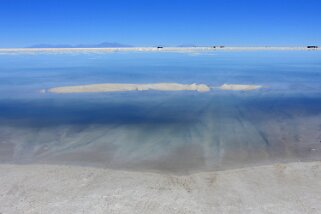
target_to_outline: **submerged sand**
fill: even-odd
[[[321,162],[314,162],[304,163],[279,164],[234,170],[212,172],[206,172],[183,176],[140,172],[119,171],[115,170],[94,168],[50,165],[0,165],[0,213],[96,213],[156,213],[200,213],[204,214],[223,213],[320,213],[321,207]]]
[[[210,90],[208,86],[204,84],[188,84],[170,83],[166,83],[144,84],[131,84],[111,83],[104,84],[94,84],[86,85],[70,86],[58,87],[47,90],[52,93],[78,93],[101,92],[110,92],[133,91],[143,91],[147,90],[170,91],[191,91],[206,92]]]

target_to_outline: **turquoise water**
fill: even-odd
[[[0,162],[72,164],[136,170],[155,170],[177,172],[185,172],[222,169],[277,162],[321,160],[321,53],[317,51],[291,52],[239,52],[183,53],[124,53],[92,54],[66,54],[0,55]],[[97,83],[156,83],[159,82],[174,82],[186,84],[201,83],[214,87],[224,84],[247,84],[264,85],[262,90],[243,92],[222,91],[214,89],[207,93],[189,92],[166,92],[154,91],[81,94],[59,94],[41,93],[42,89],[61,86]]]

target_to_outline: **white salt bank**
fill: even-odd
[[[94,84],[86,85],[70,86],[58,87],[47,90],[52,93],[80,93],[103,92],[111,92],[132,91],[156,90],[161,91],[191,91],[206,92],[210,90],[208,86],[204,84],[189,84],[167,83],[144,84],[131,84],[111,83],[104,84]]]
[[[224,90],[241,91],[245,91],[256,90],[262,88],[262,86],[260,85],[250,85],[234,84],[224,84],[219,87],[220,90]]]

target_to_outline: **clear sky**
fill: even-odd
[[[90,44],[104,42],[116,42],[139,46],[192,44],[201,45],[304,45],[321,43],[321,0],[315,0],[174,0],[0,0],[0,47],[23,47],[41,43],[52,44]]]

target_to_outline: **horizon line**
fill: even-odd
[[[0,48],[0,52],[4,53],[9,52],[7,53],[18,52],[45,52],[68,51],[111,51],[109,52],[116,51],[184,51],[182,50],[189,51],[205,51],[228,50],[320,50],[320,47],[316,45],[312,45],[304,46],[303,45],[297,46],[225,46],[222,45],[218,46],[193,46],[189,47],[169,46],[140,46],[134,47],[136,46],[128,47],[57,47],[41,48],[43,47],[35,48],[30,47],[18,48]]]

